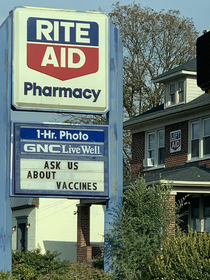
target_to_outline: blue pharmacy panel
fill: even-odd
[[[13,195],[27,196],[50,197],[93,198],[108,198],[108,177],[109,170],[108,163],[108,126],[86,126],[36,123],[22,123],[12,122],[13,146],[13,184],[12,189]]]

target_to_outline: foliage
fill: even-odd
[[[84,263],[71,264],[66,261],[61,261],[58,257],[59,254],[56,252],[52,253],[48,252],[42,255],[39,248],[35,250],[26,252],[26,253],[18,251],[13,251],[12,258],[12,275],[8,272],[0,272],[0,279],[3,280],[87,280],[99,280],[97,279],[106,280],[112,280],[114,279],[112,275],[105,272],[103,270],[92,267],[90,264]]]
[[[13,251],[12,258],[12,269],[13,275],[17,280],[26,279],[36,279],[38,276],[43,275],[50,273],[55,272],[58,274],[64,274],[68,269],[68,265],[67,261],[60,261],[59,257],[58,259],[59,253],[55,252],[51,253],[48,250],[45,254],[41,254],[40,250],[39,248],[34,250],[26,252],[17,251]]]
[[[92,266],[86,263],[78,263],[76,264],[71,264],[68,273],[62,276],[60,276],[53,274],[46,275],[46,276],[40,279],[41,280],[88,280],[114,280],[113,276],[112,275],[107,273],[102,270],[91,267]]]
[[[159,184],[151,186],[147,186],[143,178],[136,180],[136,184],[130,186],[125,192],[123,196],[124,201],[123,206],[118,205],[112,210],[110,214],[112,218],[111,224],[112,228],[106,236],[106,252],[108,261],[111,268],[115,273],[118,279],[148,279],[148,263],[152,263],[156,255],[161,253],[161,245],[166,237],[169,233],[168,228],[174,217],[169,210],[170,206],[170,199],[171,186]]]
[[[109,15],[113,23],[119,28],[124,48],[124,101],[125,117],[131,118],[141,113],[146,109],[154,107],[161,102],[163,95],[163,89],[162,85],[152,84],[151,79],[195,57],[196,50],[195,46],[198,33],[195,28],[194,24],[192,20],[181,16],[179,10],[170,10],[166,12],[163,10],[157,12],[148,7],[143,7],[139,4],[134,3],[127,5],[121,5],[117,1],[112,7],[112,11]]]
[[[0,279],[3,280],[10,280],[11,279],[11,275],[10,272],[4,272],[0,271]]]
[[[151,275],[154,277],[151,279],[162,280],[181,279],[185,280],[198,279],[206,280],[210,279],[210,233],[198,233],[189,228],[189,234],[182,233],[180,229],[181,228],[177,228],[177,234],[172,238],[166,238],[164,243],[162,252],[156,259],[154,263],[150,267]]]
[[[124,48],[123,55],[123,100],[124,120],[132,118],[162,103],[164,95],[164,88],[163,84],[157,83],[153,84],[152,79],[165,72],[195,57],[196,51],[196,41],[198,34],[192,20],[181,16],[179,10],[172,10],[166,11],[162,10],[158,12],[148,7],[144,7],[134,2],[127,5],[120,5],[120,1],[112,5],[112,10],[109,14],[112,22],[119,28]],[[131,174],[131,136],[127,131],[124,135],[123,154],[124,180],[130,180]]]

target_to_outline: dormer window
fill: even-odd
[[[178,83],[178,101],[179,103],[184,101],[184,83],[185,82],[181,81],[179,82]]]
[[[175,92],[176,94],[175,89],[175,84],[170,84],[170,99],[171,105],[175,104]]]
[[[184,89],[184,81],[178,81],[176,82],[175,82],[169,85],[169,98],[168,96],[169,105],[173,105],[178,104],[184,102],[184,94],[185,96]]]

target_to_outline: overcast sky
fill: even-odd
[[[97,10],[100,8],[106,13],[109,13],[112,9],[112,5],[116,1],[108,0],[0,0],[1,4],[0,15],[0,24],[6,19],[9,13],[14,7],[21,6],[45,7],[50,8],[54,8],[76,10],[80,11]],[[165,9],[166,11],[170,9],[176,10],[180,10],[182,16],[192,18],[198,31],[201,36],[204,29],[210,29],[210,19],[209,15],[210,11],[210,0],[142,0],[140,1],[134,1],[137,3],[141,3],[142,6],[148,6],[152,8],[156,11],[160,11],[161,9]],[[133,2],[133,0],[120,0],[121,5],[125,5]]]

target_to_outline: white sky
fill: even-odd
[[[116,1],[108,0],[46,0],[0,0],[1,5],[0,12],[0,24],[6,19],[9,13],[14,7],[21,6],[30,6],[39,7],[54,8],[76,10],[81,11],[94,10],[98,10],[99,6],[105,13],[109,13],[112,9],[112,5]],[[176,10],[180,10],[182,16],[192,18],[198,31],[201,36],[204,29],[210,29],[210,20],[209,16],[210,8],[210,0],[143,0],[139,1],[137,0],[136,3],[141,3],[142,6],[148,6],[152,8],[156,11],[160,11],[161,9],[165,9],[166,11],[170,9]],[[119,2],[122,5],[126,5],[133,2],[133,0],[123,0]]]

